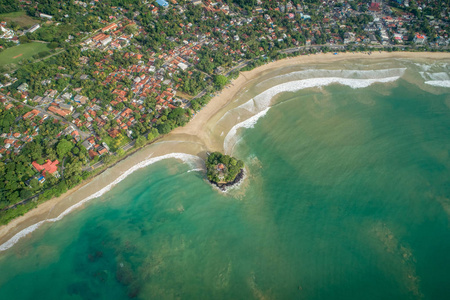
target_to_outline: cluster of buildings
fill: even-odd
[[[306,13],[311,11],[307,5],[294,5],[290,1],[285,5],[281,4],[275,9],[286,14],[286,18],[290,20],[298,30],[305,29],[310,32],[311,37],[305,42],[306,46],[317,44],[318,37],[326,34],[326,44],[355,44],[390,45],[407,42],[423,45],[427,44],[429,40],[424,33],[415,33],[412,38],[407,26],[418,20],[412,13],[401,10],[394,11],[390,6],[386,5],[386,1],[377,0],[373,0],[369,5],[360,3],[356,6],[357,10],[348,2],[341,1],[339,6],[334,5],[340,1],[325,1],[316,13],[324,16],[320,23],[297,23],[298,17],[302,20],[312,19],[310,15]],[[438,20],[431,16],[427,16],[430,24],[437,33],[437,42],[429,45],[443,46],[447,46],[449,42],[447,28],[448,30],[448,16],[444,14],[442,19]],[[361,24],[355,23],[348,25],[348,20],[360,17],[362,15],[369,15],[374,19],[367,24],[363,24],[363,32],[360,31]],[[264,18],[268,21],[271,26],[274,26],[274,22],[267,13],[268,12],[260,7],[256,7],[253,15],[264,14]],[[408,6],[408,1],[398,1],[401,6]],[[273,34],[265,38],[272,40],[275,38]],[[361,5],[367,6],[367,10],[361,10]],[[271,28],[267,28],[270,34]],[[283,39],[287,37],[280,37]]]
[[[88,152],[89,156],[91,160],[95,158],[96,157],[100,157],[103,155],[108,154],[110,150],[108,146],[105,142],[100,143],[100,138],[97,136],[91,136],[82,143],[82,146],[85,147]]]
[[[279,1],[274,8],[266,9],[263,2],[258,0],[252,12],[243,14],[239,9],[232,9],[224,0],[190,0],[189,3],[200,6],[209,14],[202,14],[202,22],[217,21],[222,13],[229,17],[228,22],[210,28],[209,32],[199,31],[199,24],[192,24],[185,18],[178,24],[180,28],[179,37],[167,37],[167,41],[176,46],[169,48],[162,44],[158,53],[149,51],[138,53],[128,51],[126,47],[134,43],[135,49],[142,50],[141,46],[133,41],[133,36],[146,34],[144,28],[122,15],[114,22],[107,25],[81,43],[82,51],[104,51],[104,59],[91,64],[88,55],[80,57],[80,65],[96,70],[91,75],[97,76],[97,82],[112,92],[113,100],[107,105],[97,98],[89,99],[80,88],[59,92],[50,88],[42,95],[29,99],[26,82],[17,88],[21,98],[31,100],[52,113],[68,120],[75,126],[68,126],[61,134],[73,136],[75,142],[81,142],[88,151],[91,159],[109,152],[109,147],[98,136],[96,132],[108,124],[107,133],[114,140],[125,135],[131,138],[135,124],[150,121],[155,123],[163,110],[169,108],[183,107],[186,101],[176,95],[182,83],[177,74],[190,76],[195,72],[202,72],[196,68],[200,60],[200,52],[204,46],[213,51],[224,48],[224,55],[243,58],[250,52],[263,53],[269,49],[261,47],[265,43],[272,47],[274,43],[287,42],[296,46],[313,46],[317,44],[338,45],[364,44],[379,45],[401,44],[408,42],[423,45],[431,43],[438,46],[448,45],[447,16],[439,20],[429,17],[429,23],[438,35],[437,39],[428,37],[423,33],[415,32],[412,38],[407,26],[417,19],[413,14],[399,10],[394,13],[384,1],[374,0],[368,4],[326,0],[319,6],[310,7],[304,2],[294,5],[292,1],[283,2]],[[20,151],[20,147],[38,134],[38,128],[33,132],[4,134],[5,142],[0,149],[0,154],[9,151]],[[178,4],[176,0],[143,1],[157,19],[162,9],[165,13],[184,12],[187,6]],[[116,67],[110,65],[110,59],[117,49],[123,54],[123,58],[133,63]],[[41,122],[49,116],[38,110],[32,110],[23,115],[22,119],[33,121],[38,115]],[[264,26],[257,30],[256,40],[262,43],[254,48],[255,35],[246,30],[256,23]],[[370,14],[371,20],[360,25],[354,20]],[[89,138],[83,139],[77,128],[82,128],[92,134]],[[148,98],[152,98],[157,102],[154,110],[145,105]],[[0,33],[7,37],[12,33],[1,23]],[[75,4],[85,7],[93,4],[75,0]],[[280,25],[280,14],[284,23],[290,24],[290,30]],[[408,1],[397,0],[398,4],[405,7],[409,5]],[[91,80],[89,75],[82,74],[80,80]],[[44,86],[50,83],[54,78],[41,81]],[[52,16],[41,14],[41,18],[52,20]],[[313,16],[324,16],[318,23]],[[425,8],[423,1],[418,1],[419,7]],[[39,24],[28,30],[38,30]],[[217,68],[218,73],[224,72],[224,68]],[[301,33],[302,40],[294,33]],[[188,34],[194,39],[186,39]],[[123,81],[131,82],[124,86]],[[136,17],[140,12],[133,12]]]
[[[13,130],[9,133],[5,133],[0,134],[0,159],[7,155],[14,154],[19,155],[26,144],[34,140],[37,136],[41,134],[39,126],[50,116],[36,109],[33,109],[28,111],[22,115],[19,114],[18,110],[23,110],[24,106],[21,104],[16,105],[8,101],[4,96],[0,96],[0,109],[7,111],[14,110],[13,115],[18,116],[15,121],[16,124],[22,125],[26,122],[27,126],[14,126],[15,129],[20,128],[26,128],[22,133],[20,130]],[[35,161],[31,162],[31,165],[37,173],[26,182],[30,185],[30,181],[35,178],[39,183],[43,184],[48,176],[60,177],[58,170],[59,160],[52,161],[48,159],[45,163],[41,164]],[[57,136],[58,137],[66,132],[67,128],[60,132]]]
[[[49,115],[36,109],[33,109],[17,117],[14,123],[21,124],[28,122],[30,123],[26,126],[22,127],[26,129],[22,131],[12,131],[0,134],[0,138],[4,141],[0,145],[0,159],[5,155],[13,153],[17,155],[20,154],[21,150],[26,143],[30,142],[40,134],[39,126],[50,117]],[[0,96],[0,106],[2,110],[14,110],[13,115],[18,115],[18,110],[25,109],[22,104],[15,105],[2,96]]]
[[[89,38],[84,41],[81,45],[83,46],[83,50],[91,49],[112,50],[122,49],[130,44],[130,40],[134,37],[134,33],[125,33],[125,28],[128,26],[137,26],[134,22],[125,19],[125,21],[121,21],[110,24],[102,28],[100,32]],[[140,32],[136,30],[137,35]]]
[[[3,39],[12,40],[15,36],[15,34],[13,30],[9,28],[7,28],[7,22],[3,21],[4,22],[0,22],[0,38]],[[16,38],[15,40],[17,40]]]
[[[29,28],[25,30],[21,30],[15,31],[11,28],[8,27],[8,23],[6,21],[2,21],[1,23],[0,21],[0,39],[3,39],[8,40],[17,44],[19,43],[19,37],[28,33],[32,33],[39,29],[41,27],[40,24],[35,24],[33,25]]]

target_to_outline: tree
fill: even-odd
[[[22,189],[20,192],[20,198],[22,199],[26,199],[32,196],[32,192],[30,190],[26,189]]]
[[[31,142],[26,144],[22,152],[23,155],[28,156],[32,159],[30,160],[36,160],[40,158],[42,158],[42,154],[43,150],[41,145],[35,141],[33,141]]]
[[[167,115],[168,120],[174,120],[176,124],[176,125],[181,126],[185,125],[185,124],[187,120],[185,113],[186,113],[184,109],[179,107],[174,109]]]
[[[127,34],[135,34],[138,30],[136,26],[137,25],[129,25],[124,28],[124,32]]]
[[[119,157],[124,155],[125,153],[126,152],[122,149],[124,148],[119,148],[116,152]]]
[[[58,143],[56,151],[58,155],[58,157],[62,159],[66,154],[70,152],[74,145],[73,144],[73,143],[64,139],[63,139]]]
[[[48,44],[48,46],[50,49],[54,49],[58,47],[58,43],[56,42],[52,42]]]
[[[166,134],[170,132],[171,130],[171,126],[167,123],[163,123],[157,126],[157,128],[159,133],[162,134]]]
[[[207,172],[207,176],[210,181],[215,182],[219,182],[221,176],[226,182],[230,182],[235,179],[237,175],[244,166],[243,162],[227,155],[224,155],[219,152],[212,152],[208,157],[206,162]],[[223,164],[222,170],[219,170],[218,167],[219,164]]]
[[[114,159],[114,157],[113,156],[108,154],[104,154],[102,157],[102,160],[104,164],[107,164],[111,163]]]
[[[145,137],[141,135],[142,136],[140,136],[136,139],[135,146],[139,148],[140,147],[144,145],[146,141]]]
[[[69,164],[65,167],[65,171],[64,173],[65,177],[72,177],[81,175],[82,171],[82,162],[78,160],[76,160],[76,161]]]
[[[215,85],[220,89],[222,89],[228,82],[228,78],[226,76],[222,75],[215,75],[214,80]]]
[[[22,44],[29,43],[30,41],[30,40],[27,36],[23,35],[19,37],[19,42]]]
[[[39,183],[37,179],[35,178],[33,178],[30,182],[29,184],[32,189],[36,189],[39,185]]]
[[[156,138],[159,134],[158,130],[156,128],[152,128],[150,132],[148,133],[147,140],[150,141]]]

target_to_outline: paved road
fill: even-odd
[[[103,163],[104,162],[100,161],[91,166],[88,165],[83,167],[82,170],[83,171],[92,171],[99,167],[103,165]]]

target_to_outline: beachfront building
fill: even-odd
[[[419,34],[417,33],[414,38],[414,42],[415,44],[419,44],[420,45],[425,44],[427,37],[424,35]]]

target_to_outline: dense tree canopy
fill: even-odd
[[[233,181],[242,168],[244,168],[244,162],[228,155],[224,155],[219,152],[212,152],[208,157],[206,162],[207,172],[207,176],[209,180],[216,183],[229,182]]]

